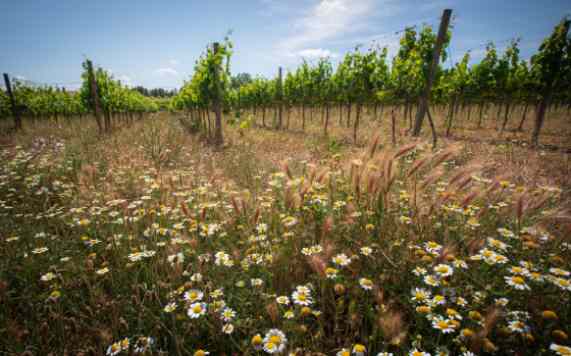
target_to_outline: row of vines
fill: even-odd
[[[221,101],[226,111],[235,110],[238,118],[243,110],[250,110],[258,125],[282,128],[281,109],[289,119],[290,111],[295,110],[301,117],[303,130],[308,116],[318,112],[322,115],[323,132],[327,134],[332,109],[337,109],[340,124],[353,127],[353,139],[357,141],[357,132],[364,108],[374,112],[374,118],[387,107],[398,108],[409,125],[409,129],[413,130],[413,113],[417,108],[426,85],[437,36],[429,26],[424,26],[419,32],[414,28],[406,28],[400,40],[400,47],[393,59],[389,59],[387,49],[376,45],[366,50],[359,47],[349,53],[335,66],[329,58],[322,58],[315,62],[303,61],[296,69],[272,79],[257,77],[237,87],[231,87],[228,67],[230,52],[225,50],[216,56],[210,48],[198,61],[194,75],[171,101],[170,108],[174,111],[185,111],[196,127],[202,126],[207,132],[210,124],[209,112],[213,104],[213,97],[222,96]],[[513,39],[502,53],[492,42],[488,44],[482,60],[472,65],[468,51],[458,63],[447,69],[441,64],[437,68],[430,96],[431,104],[447,108],[441,119],[449,135],[456,115],[460,109],[473,111],[479,128],[489,109],[496,109],[497,129],[504,131],[517,108],[523,113],[516,127],[521,130],[525,120],[535,112],[535,122],[531,143],[537,145],[546,110],[563,106],[571,109],[571,40],[569,36],[569,19],[564,18],[544,41],[530,60],[523,60],[520,55],[520,40]],[[448,61],[451,31],[447,31],[439,58],[441,63]],[[213,69],[209,65],[220,65],[222,75],[216,83],[212,81]],[[272,123],[267,117],[269,111],[274,113]],[[222,67],[222,57],[228,61]],[[285,127],[289,127],[287,118]]]
[[[60,88],[49,86],[31,86],[22,81],[15,80],[11,85],[15,104],[14,109],[10,102],[7,92],[0,90],[0,120],[12,116],[22,116],[34,119],[43,120],[47,118],[57,121],[61,118],[69,119],[75,117],[82,117],[93,112],[95,105],[87,62],[83,63],[82,84],[78,91],[68,91],[64,88]],[[99,104],[106,124],[110,124],[113,118],[117,119],[124,117],[128,120],[145,113],[158,111],[160,104],[157,99],[144,96],[139,92],[128,87],[115,78],[107,71],[101,68],[96,68],[93,72]]]

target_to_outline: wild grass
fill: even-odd
[[[496,145],[447,143],[435,152],[425,143],[401,137],[398,147],[372,129],[367,145],[353,146],[336,137],[334,127],[327,140],[307,134],[279,132],[258,128],[239,133],[229,128],[225,134],[229,145],[222,151],[214,151],[184,132],[175,118],[164,115],[123,128],[104,138],[94,138],[73,125],[25,133],[1,151],[0,199],[0,350],[8,354],[90,354],[249,355],[272,353],[304,355],[376,355],[383,352],[407,356],[415,351],[433,354],[564,354],[571,323],[571,296],[569,221],[562,189],[540,171],[550,156],[524,156],[521,146],[514,147],[512,156]],[[564,161],[550,162],[564,171]],[[519,166],[530,172],[512,169]]]

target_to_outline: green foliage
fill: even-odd
[[[365,51],[358,47],[346,54],[335,67],[329,58],[322,58],[314,62],[303,60],[299,66],[285,74],[283,82],[283,97],[277,96],[280,91],[276,79],[254,78],[242,73],[231,79],[231,89],[224,92],[226,105],[239,110],[246,108],[271,108],[281,103],[287,106],[300,106],[311,107],[338,104],[371,104],[375,103],[400,104],[416,102],[423,91],[429,71],[437,36],[430,26],[425,26],[420,29],[408,28],[403,33],[397,53],[389,64],[387,49],[374,46]],[[491,102],[510,105],[535,100],[543,88],[552,85],[557,88],[558,102],[568,103],[571,96],[571,86],[565,84],[571,82],[567,31],[569,20],[564,19],[552,36],[546,40],[531,63],[520,59],[519,39],[512,40],[505,50],[500,52],[492,42],[487,44],[484,57],[480,62],[472,64],[469,51],[451,68],[444,69],[442,65],[437,66],[431,94],[433,102],[443,104],[454,101],[458,103]],[[192,81],[187,83],[179,95],[170,102],[170,109],[209,108],[211,91],[208,85],[206,64],[198,67]],[[451,31],[446,34],[439,63],[445,63],[449,55],[446,50],[451,40]]]
[[[87,70],[86,63],[84,63],[83,83],[79,91],[67,91],[62,88],[56,88],[48,86],[30,86],[23,82],[16,80],[12,83],[15,100],[21,114],[28,116],[49,118],[68,117],[86,114],[92,108],[90,87],[87,78]],[[109,73],[102,69],[96,69],[96,78],[103,110],[108,113],[132,113],[153,112],[158,110],[159,106],[154,99],[146,97],[139,92],[123,86],[120,81],[114,79]],[[11,115],[8,97],[4,91],[0,91],[0,119]]]
[[[443,96],[448,97],[459,96],[463,94],[467,89],[473,85],[473,77],[472,72],[468,64],[470,59],[469,53],[466,53],[460,62],[455,65],[455,67],[445,72],[444,73],[442,78],[440,87],[443,92]]]
[[[213,47],[208,47],[206,51],[200,57],[195,64],[194,73],[190,80],[185,83],[179,93],[172,99],[170,107],[173,110],[204,109],[211,107],[215,100],[219,99],[228,106],[232,100],[230,88],[231,86],[231,80],[229,64],[232,53],[232,44],[227,37],[224,43],[220,44],[217,53],[214,53]],[[240,89],[244,87],[240,85]]]
[[[4,119],[10,115],[10,105],[8,96],[4,90],[0,90],[0,119]]]
[[[113,76],[102,68],[98,68],[93,70],[96,82],[102,110],[106,113],[134,113],[153,112],[157,111],[159,107],[156,102],[152,99],[143,95],[139,91],[131,89],[123,85],[120,81],[113,78]],[[87,60],[83,65],[84,70],[82,74],[83,83],[79,93],[83,105],[93,111],[93,106],[91,93],[91,89],[88,78]]]
[[[406,28],[400,42],[400,48],[393,60],[389,75],[381,76],[387,79],[383,80],[385,84],[377,89],[377,99],[382,101],[397,102],[405,101],[407,102],[416,101],[422,90],[427,77],[432,59],[432,55],[436,40],[436,36],[430,27],[425,26],[419,34],[414,28]],[[449,43],[451,35],[449,32],[445,39],[441,56],[442,61],[446,61],[447,55],[445,50]],[[383,60],[380,65],[383,68],[381,72],[389,73]],[[438,80],[441,76],[437,75],[437,81],[433,88],[438,88]]]
[[[15,80],[13,83],[13,91],[16,102],[16,104],[25,115],[37,117],[68,116],[78,115],[85,113],[86,109],[82,104],[78,93],[74,92],[68,92],[62,88],[44,87],[31,87],[22,82]],[[1,111],[0,116],[9,115],[11,114],[8,97],[4,92],[1,93],[0,103]]]
[[[531,60],[532,66],[532,74],[536,82],[536,89],[542,91],[546,91],[569,90],[569,85],[571,78],[571,40],[569,36],[569,29],[571,21],[565,17],[555,28],[553,32],[548,38],[544,40],[539,49],[538,53],[533,56]]]

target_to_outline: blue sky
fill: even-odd
[[[437,27],[442,10],[447,7],[453,8],[453,34],[450,51],[453,61],[459,59],[469,48],[475,60],[481,58],[486,41],[495,41],[501,49],[510,38],[521,37],[522,57],[528,58],[563,16],[571,13],[571,0],[406,0],[210,0],[206,1],[182,0],[100,0],[90,1],[68,0],[3,0],[0,4],[0,71],[38,83],[64,84],[72,89],[80,81],[81,63],[85,57],[91,58],[96,64],[110,70],[115,77],[130,85],[171,88],[180,86],[191,74],[196,59],[208,43],[219,40],[231,29],[235,48],[231,66],[232,73],[246,72],[268,76],[274,76],[279,65],[293,70],[302,58],[313,59],[327,54],[336,60],[357,44],[367,44],[376,41],[394,51],[398,44],[397,31],[408,25],[427,23]]]

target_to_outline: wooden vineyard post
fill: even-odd
[[[101,109],[98,91],[97,89],[97,85],[93,71],[92,61],[87,60],[88,78],[89,85],[90,87],[91,99],[94,109],[94,113],[100,135],[103,133],[103,128],[101,120]]]
[[[215,91],[214,100],[215,123],[214,142],[216,146],[223,146],[222,120],[221,103],[221,98],[220,77],[219,66],[217,65],[213,68],[214,70]],[[213,46],[214,57],[218,54],[219,50],[219,43],[215,42]]]
[[[392,143],[395,148],[396,146],[396,122],[395,111],[394,106],[391,111],[391,129]]]
[[[16,103],[13,92],[11,86],[10,79],[7,73],[3,74],[8,97],[9,97],[11,109],[14,118],[15,130],[21,130],[22,128],[22,123],[18,108],[17,109]]]
[[[452,11],[451,9],[445,9],[443,13],[437,37],[433,52],[432,60],[430,64],[428,76],[426,81],[423,95],[421,95],[413,131],[413,135],[416,136],[420,135],[423,121],[428,109],[429,100],[430,94],[439,60],[441,51],[448,28]],[[432,134],[435,136],[436,132]]]
[[[353,143],[356,144],[357,144],[357,132],[360,120],[361,113],[362,109],[362,105],[360,102],[358,105],[357,103],[355,118],[353,128]]]
[[[329,103],[326,103],[325,106],[325,112],[324,131],[324,135],[327,136],[328,134],[328,130],[330,111],[330,107]]]
[[[539,145],[539,134],[544,123],[546,111],[549,106],[551,102],[552,94],[552,90],[553,89],[549,88],[540,100],[535,114],[536,116],[532,133],[531,144],[532,148],[537,148]]]
[[[431,126],[431,129],[433,141],[433,149],[435,149],[436,148],[437,140],[436,130],[435,125],[430,112],[430,110],[427,106],[427,114],[430,126]]]
[[[278,73],[278,85],[277,89],[278,101],[278,116],[277,129],[280,130],[282,129],[282,124],[283,102],[283,91],[282,72],[282,68],[280,65]]]

